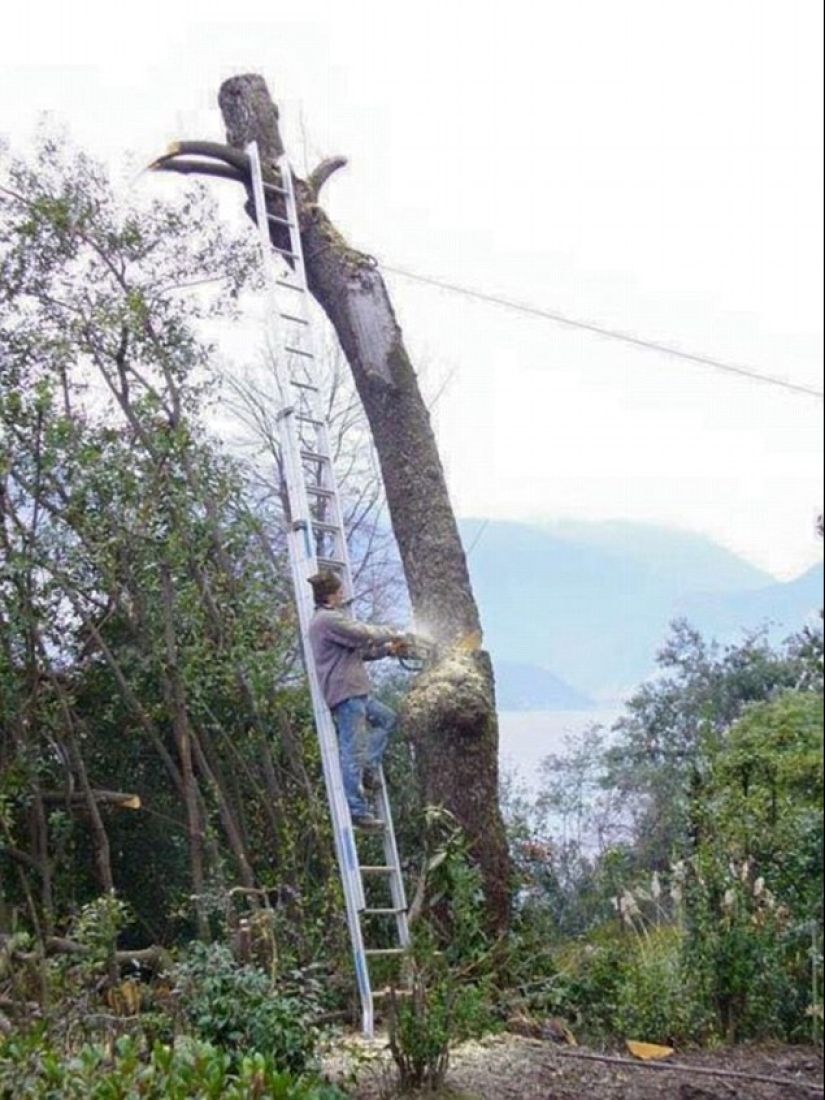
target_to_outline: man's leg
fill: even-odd
[[[367,698],[363,695],[343,701],[332,710],[338,736],[339,754],[345,796],[353,818],[369,815],[371,811],[363,796],[361,785],[361,779],[366,757],[365,748],[368,735],[367,730]]]
[[[373,773],[377,773],[381,766],[384,753],[389,739],[397,726],[397,715],[390,707],[370,697],[366,700],[365,715],[368,729],[366,752],[364,764],[365,768]]]

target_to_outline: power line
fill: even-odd
[[[489,523],[489,519],[485,519],[482,523],[473,540],[466,552],[466,556],[468,559],[486,529]]]
[[[475,299],[600,335],[646,349],[694,362],[756,381],[781,387],[796,392],[822,399],[825,394],[820,390],[752,369],[700,354],[684,351],[674,347],[593,323],[576,319],[560,313],[441,280],[382,263],[380,267],[384,270],[405,278]]]

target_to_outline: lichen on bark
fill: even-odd
[[[489,685],[472,654],[449,654],[417,676],[405,700],[403,715],[406,729],[423,731],[434,724],[444,733],[449,725],[450,734],[473,740],[480,741],[491,707]]]

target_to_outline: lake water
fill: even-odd
[[[538,775],[539,764],[547,755],[564,753],[566,739],[575,739],[589,727],[598,724],[608,728],[622,712],[621,703],[615,703],[588,710],[523,711],[499,711],[500,766],[502,773],[510,773],[533,789]]]

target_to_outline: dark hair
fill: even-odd
[[[308,582],[312,587],[316,605],[322,606],[330,596],[339,590],[342,586],[342,581],[335,573],[328,571],[322,571],[308,578]]]

